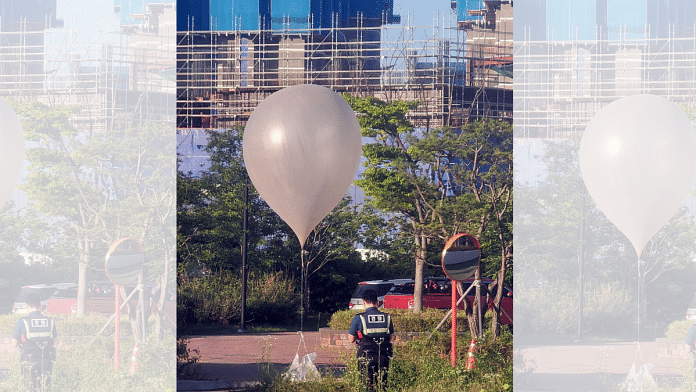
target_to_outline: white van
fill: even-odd
[[[364,309],[364,304],[362,299],[362,295],[366,290],[371,289],[376,290],[378,297],[379,307],[382,307],[385,294],[390,290],[393,285],[398,284],[403,284],[414,281],[411,279],[396,279],[388,280],[377,280],[360,282],[352,295],[349,304],[349,309]]]
[[[12,308],[12,313],[18,314],[29,313],[25,302],[27,295],[34,293],[38,295],[41,300],[42,307],[42,311],[46,309],[48,299],[58,290],[62,288],[65,288],[76,285],[73,283],[60,283],[56,284],[44,284],[23,286],[17,296]]]
[[[686,313],[686,319],[696,319],[696,294],[688,306]]]

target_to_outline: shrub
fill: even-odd
[[[679,340],[685,340],[689,329],[696,321],[696,320],[678,320],[669,324],[665,335],[668,339]]]
[[[43,313],[51,317],[55,320],[57,330],[59,337],[72,336],[95,336],[109,320],[110,315],[106,314],[88,314],[81,318],[71,314],[55,314]],[[13,314],[0,315],[0,331],[8,331],[4,333],[11,333],[16,322],[25,315]],[[123,335],[131,335],[131,329],[130,324],[126,315],[122,313],[121,318],[121,329]],[[102,333],[106,335],[113,332],[113,323]],[[153,325],[154,321],[149,324]]]
[[[164,340],[158,343],[152,340],[139,348],[138,372],[132,375],[128,375],[133,343],[133,339],[121,339],[121,372],[116,372],[112,363],[113,349],[113,337],[104,337],[97,339],[94,343],[84,342],[77,343],[68,350],[59,351],[53,370],[52,390],[56,392],[61,391],[108,391],[121,390],[144,391],[159,391],[176,390],[176,370],[174,358],[174,336],[167,335]]]
[[[209,323],[230,324],[238,322],[241,316],[241,281],[237,275],[229,271],[223,271],[215,274],[193,278],[179,283],[177,299],[177,322],[180,327],[189,323]],[[294,316],[298,302],[293,279],[282,273],[270,273],[249,277],[247,289],[247,321],[270,322],[286,321]]]
[[[518,315],[518,321],[514,328],[525,333],[567,335],[575,333],[577,326],[577,290],[575,285],[562,281],[556,281],[541,285],[531,286],[527,288],[518,288],[518,291],[524,291],[524,296],[515,298],[515,310]],[[583,314],[584,328],[592,334],[599,334],[615,333],[617,329],[608,327],[618,325],[633,325],[635,321],[636,308],[629,289],[617,283],[600,283],[594,286],[588,285],[585,290]]]
[[[431,339],[422,336],[396,348],[389,369],[387,390],[406,392],[435,391],[512,391],[512,335],[504,332],[496,342],[485,338],[479,341],[475,356],[478,360],[474,370],[466,370],[467,348],[470,340],[467,332],[458,338],[458,361],[456,367],[452,367],[450,361],[450,337],[448,333],[434,333]],[[301,383],[292,383],[278,375],[271,375],[267,382],[252,389],[254,391],[273,391],[277,392],[304,391],[364,391],[363,376],[358,372],[356,356],[352,355],[346,358],[347,369],[339,380],[332,373],[324,374],[321,380]]]
[[[445,310],[424,308],[419,314],[414,314],[412,310],[406,309],[386,309],[385,312],[391,315],[395,331],[400,332],[432,332],[444,317],[447,311]],[[341,330],[349,330],[352,319],[356,315],[362,311],[357,310],[344,310],[333,313],[328,324],[332,329]],[[463,312],[459,312],[457,319],[458,330],[463,331],[468,329],[468,322]],[[451,318],[448,318],[440,328],[441,331],[449,330],[451,325]]]

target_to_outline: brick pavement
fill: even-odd
[[[601,344],[589,344],[558,346],[515,346],[515,376],[514,383],[516,391],[556,391],[570,392],[606,390],[608,386],[617,385],[625,380],[634,363],[637,370],[642,364],[652,363],[650,374],[660,383],[678,384],[683,379],[685,372],[690,371],[690,357],[678,352],[666,352],[658,347],[658,342],[640,342],[640,351],[636,342],[625,342]]]
[[[224,336],[202,336],[189,338],[188,348],[198,350],[200,358],[196,368],[200,378],[208,380],[221,380],[239,385],[259,381],[264,373],[260,363],[270,362],[273,369],[280,372],[287,370],[297,352],[301,358],[306,353],[317,352],[315,363],[320,369],[331,369],[340,372],[344,367],[347,356],[352,355],[352,350],[335,347],[321,347],[321,340],[319,331],[304,332],[304,344],[301,344],[301,335],[296,332],[285,332],[261,334],[244,334]]]

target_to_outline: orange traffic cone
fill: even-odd
[[[476,342],[475,338],[471,338],[470,346],[468,351],[468,355],[465,366],[467,370],[472,370],[476,361],[476,358],[474,357],[474,353],[476,349]]]
[[[137,373],[139,365],[138,361],[139,349],[139,345],[140,344],[136,343],[133,350],[129,371],[131,375]]]

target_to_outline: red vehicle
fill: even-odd
[[[430,308],[447,309],[451,308],[451,279],[443,277],[429,277],[424,280],[424,288],[422,302],[423,308]],[[394,285],[388,293],[384,297],[384,309],[412,309],[413,305],[414,281],[402,284]],[[503,297],[501,303],[501,308],[506,311],[501,313],[501,324],[504,325],[512,324],[513,310],[513,299],[512,292],[508,287],[504,287]],[[493,304],[492,300],[488,301],[484,292],[482,291],[481,299],[482,303],[482,309],[491,309]],[[475,299],[475,288],[472,288],[467,295],[466,301],[471,305]],[[473,277],[462,282],[465,291],[470,287],[473,282]],[[482,284],[487,286],[494,281],[489,278],[482,278]],[[464,303],[460,302],[458,309],[464,309]],[[491,294],[495,295],[495,291]]]
[[[89,283],[87,289],[86,313],[101,313],[108,314],[114,312],[114,285],[110,282],[97,281]],[[72,314],[77,312],[77,284],[73,284],[59,289],[47,300],[46,313],[63,314]],[[173,295],[170,296],[165,303],[165,315],[174,321],[176,307]],[[137,291],[131,298],[129,302],[132,306],[137,306],[139,299],[139,294]],[[126,291],[129,295],[136,285],[130,285],[126,287]],[[146,284],[146,290],[154,288],[154,284]]]

